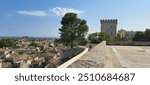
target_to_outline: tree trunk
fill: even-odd
[[[74,47],[73,42],[72,40],[71,42],[71,48],[73,48]]]

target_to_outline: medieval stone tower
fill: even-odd
[[[116,37],[117,35],[117,19],[108,19],[104,20],[100,20],[101,26],[101,32],[105,32],[112,36],[112,37]]]

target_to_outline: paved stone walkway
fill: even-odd
[[[146,67],[150,68],[150,46],[106,46],[106,42],[103,42],[101,43],[96,46],[91,50],[87,53],[72,64],[67,68],[140,68],[138,67],[142,68],[146,68]]]
[[[83,56],[68,67],[69,68],[103,68],[105,63],[106,53],[106,42],[105,41],[101,43],[96,46],[91,50]]]
[[[122,65],[122,67],[133,68],[146,68],[146,67],[150,68],[150,46],[111,46],[115,51],[115,53],[119,56],[117,56],[119,60]]]

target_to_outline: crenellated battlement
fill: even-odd
[[[102,19],[104,20],[100,20],[100,23],[117,23],[117,19]]]

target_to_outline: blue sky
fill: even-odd
[[[89,33],[95,32],[99,32],[100,30],[100,19],[118,19],[118,29],[133,30],[138,30],[142,31],[146,29],[146,28],[150,28],[150,0],[0,0],[0,36],[24,36],[45,37],[59,37],[59,32],[58,30],[61,26],[60,21],[64,14],[68,12],[73,12],[77,13],[79,18],[87,20],[87,23],[89,27]]]

